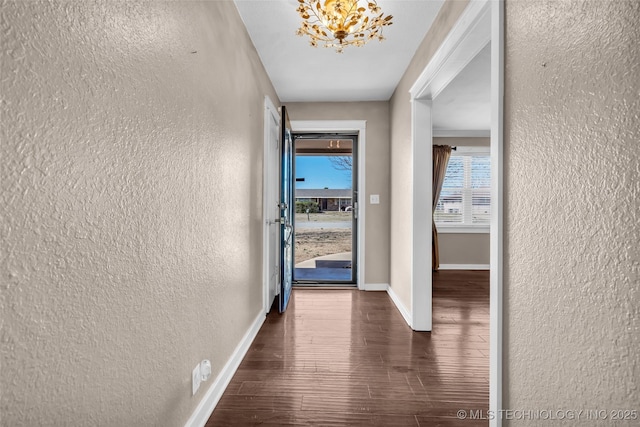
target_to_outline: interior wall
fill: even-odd
[[[286,103],[289,114],[291,120],[366,120],[366,146],[365,150],[366,178],[365,188],[366,194],[360,194],[360,201],[366,203],[365,244],[365,270],[364,284],[389,284],[390,237],[389,233],[390,217],[390,166],[389,162],[390,152],[389,102],[358,102],[354,103],[340,102],[337,103]],[[369,200],[369,194],[380,194],[380,204],[370,205]]]
[[[640,209],[640,42],[640,3],[634,0],[506,1],[505,152],[505,232],[504,287],[504,408],[541,409],[604,410],[608,419],[581,417],[579,425],[637,425],[638,420],[613,420],[612,410],[637,410],[640,399]],[[509,425],[531,425],[531,421],[513,421]]]
[[[411,307],[412,259],[412,238],[413,206],[412,200],[413,186],[413,164],[411,134],[411,104],[409,90],[441,44],[467,5],[467,0],[445,2],[398,85],[390,101],[391,133],[391,242],[390,286],[405,307]]]
[[[490,265],[490,233],[455,233],[439,231],[438,238],[439,248],[440,264],[459,265]],[[477,147],[490,147],[490,138],[484,137],[433,137],[433,145],[443,145]]]
[[[490,237],[490,233],[445,233],[439,232],[438,234],[440,265],[479,265],[488,266],[490,263],[490,248],[489,244]]]
[[[184,425],[212,382],[204,383],[194,398],[191,394],[191,370],[203,359],[211,359],[214,378],[262,310],[262,160],[264,95],[279,102],[232,2],[3,2],[0,14],[2,94],[1,197],[2,355],[0,411],[3,425],[50,425],[171,426]]]

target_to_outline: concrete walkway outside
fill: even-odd
[[[315,260],[351,260],[352,254],[351,252],[343,252],[341,253],[333,254],[314,258],[309,260],[304,261],[295,265],[295,268],[316,268]]]

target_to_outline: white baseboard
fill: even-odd
[[[260,313],[242,339],[231,356],[206,393],[185,425],[185,427],[204,427],[229,383],[243,359],[266,318],[265,313]]]
[[[412,327],[412,318],[410,312],[403,304],[397,295],[393,290],[393,288],[389,286],[387,292],[396,306],[400,313],[403,317],[411,329]]]
[[[440,270],[490,270],[490,264],[440,264]]]
[[[385,283],[367,283],[363,285],[363,287],[359,290],[370,291],[385,291],[389,288],[389,284]]]

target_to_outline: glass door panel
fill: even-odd
[[[294,140],[296,188],[295,193],[295,213],[294,284],[299,285],[356,285],[356,270],[357,190],[356,150],[358,138],[354,135],[322,134],[295,134]]]
[[[279,313],[286,311],[292,288],[293,270],[293,232],[294,228],[293,219],[294,208],[293,191],[293,143],[290,123],[287,112],[286,107],[282,105],[281,166],[280,212],[280,226],[281,242],[280,246],[281,260],[281,287],[279,297]]]

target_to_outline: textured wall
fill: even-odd
[[[458,0],[445,2],[398,85],[391,100],[391,238],[391,252],[390,283],[393,290],[407,308],[411,307],[412,238],[412,225],[413,163],[411,139],[411,107],[409,90],[428,63],[469,2],[465,0]]]
[[[506,206],[504,407],[520,409],[640,409],[640,25],[640,2],[636,1],[506,1],[505,149]],[[580,425],[637,425],[638,421],[626,423],[581,420]],[[526,422],[512,422],[516,425],[534,425]],[[567,425],[564,421],[544,425]]]
[[[368,284],[389,283],[389,258],[390,246],[389,242],[390,210],[389,129],[389,102],[360,102],[358,103],[287,103],[291,120],[366,120],[366,179],[365,188],[366,194],[360,195],[360,200],[366,204],[365,257],[365,272],[364,283]],[[370,194],[379,194],[381,203],[377,205],[372,205],[368,202]]]
[[[263,117],[263,95],[278,101],[233,4],[229,2],[1,2],[2,129],[1,134],[1,309],[2,315],[1,424],[8,426],[62,425],[157,426],[183,426],[211,382],[191,397],[191,369],[203,358],[211,359],[215,376],[261,309],[261,204]]]

